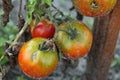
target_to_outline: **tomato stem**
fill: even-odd
[[[27,29],[28,25],[27,21],[26,21],[23,27],[18,34],[14,40],[10,45],[5,51],[5,53],[8,53],[8,52],[17,42],[21,37],[25,31]],[[4,55],[5,55],[5,54],[4,53]],[[9,55],[10,54],[8,54],[8,55]]]

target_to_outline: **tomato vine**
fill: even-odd
[[[0,59],[1,60],[5,57],[6,53],[8,57],[9,55],[10,57],[14,55],[14,53],[10,53],[10,51],[16,44],[20,39],[25,32],[27,32],[28,27],[29,27],[34,19],[35,19],[35,23],[34,27],[35,26],[44,18],[47,19],[53,23],[55,25],[56,33],[54,37],[55,38],[50,39],[55,43],[55,46],[58,50],[59,59],[62,59],[63,57],[62,53],[64,53],[60,50],[62,50],[60,45],[62,44],[58,41],[58,31],[59,33],[60,29],[58,26],[61,24],[66,22],[70,20],[75,20],[72,16],[71,18],[71,14],[65,15],[64,12],[57,8],[52,2],[52,0],[27,0],[27,18],[25,22],[24,21],[21,17],[21,10],[22,0],[20,0],[20,5],[18,14],[18,18],[21,26],[20,30],[18,34],[11,44],[8,47],[5,51],[5,53]],[[76,31],[76,29],[72,29],[69,24],[68,28],[69,27],[68,31],[66,30],[60,30],[62,31],[67,33],[71,39],[74,39],[75,38],[77,34],[75,33]],[[42,50],[47,48],[45,47],[44,49],[43,45],[41,49],[42,49]],[[23,20],[23,23],[20,21]],[[47,50],[49,49],[48,47]],[[23,53],[24,55],[24,52]]]

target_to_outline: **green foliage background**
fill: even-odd
[[[2,21],[0,17],[0,59],[1,57],[4,53],[5,46],[6,42],[9,43],[11,43],[14,39],[17,33],[18,33],[18,29],[17,28],[11,20],[10,21],[5,28],[2,24]],[[0,65],[3,65],[8,59],[6,57],[2,59],[0,63]],[[0,9],[0,16],[2,16],[3,11]]]

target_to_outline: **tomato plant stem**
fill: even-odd
[[[55,6],[52,4],[52,7],[57,10],[57,13],[54,15],[55,17],[58,12],[59,13],[63,16],[65,16],[63,12]]]
[[[21,13],[22,5],[22,0],[20,0],[19,10],[18,15],[19,20],[21,19],[21,15],[20,17]]]
[[[27,21],[26,21],[23,27],[14,40],[11,44],[6,50],[5,52],[6,52],[16,44],[14,43],[18,43],[17,42],[21,37],[27,28],[28,26]]]

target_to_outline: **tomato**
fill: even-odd
[[[84,24],[76,20],[72,20],[74,21],[69,21],[60,25],[59,28],[58,34],[55,35],[57,35],[57,39],[56,42],[58,42],[61,49],[61,51],[64,55],[66,58],[73,59],[77,59],[82,57],[86,54],[87,54],[91,47],[92,43],[92,34],[89,28]]]
[[[92,16],[90,17],[100,16],[110,12],[113,8],[117,0],[73,0],[74,5],[75,5],[78,10],[79,11],[81,11],[79,12],[86,16]]]
[[[57,51],[54,45],[49,43],[52,42],[47,40],[48,39],[38,38],[34,38],[24,44],[21,48],[18,56],[18,62],[21,69],[25,74],[32,78],[42,78],[46,76],[47,76],[53,72],[57,66],[58,64],[58,58]]]
[[[55,33],[55,28],[52,22],[51,22],[46,19],[44,19],[38,23],[35,27],[35,29],[33,25],[35,24],[36,20],[33,20],[33,21],[30,27],[32,36],[33,38],[37,37],[48,38],[53,38]]]

